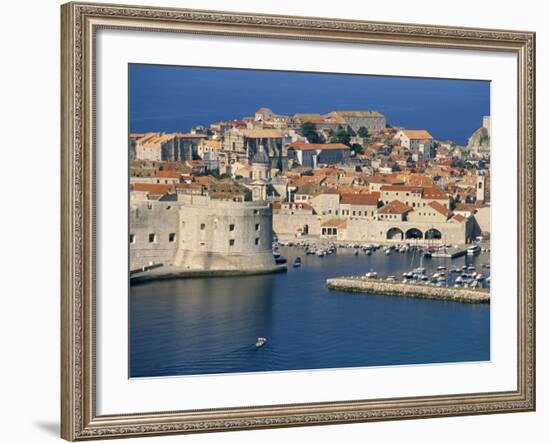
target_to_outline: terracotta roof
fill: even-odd
[[[190,133],[178,133],[174,135],[178,138],[182,138],[199,139],[206,139],[209,137],[205,134],[200,134],[194,133],[196,134]]]
[[[458,211],[465,211],[476,212],[476,206],[472,204],[458,203],[455,206],[455,210]]]
[[[393,200],[393,201],[376,211],[380,214],[404,214],[414,210],[404,203],[398,200]]]
[[[149,138],[142,140],[142,144],[144,147],[153,148],[159,148],[163,145],[162,144],[170,141],[174,139],[176,135],[172,134],[165,134],[161,135],[158,135],[154,137]]]
[[[169,171],[162,170],[160,170],[155,172],[154,176],[156,177],[169,178],[177,178],[177,179],[181,178],[181,173],[176,171],[168,170]]]
[[[425,130],[402,130],[403,133],[410,139],[433,139],[433,138],[429,132]]]
[[[131,191],[142,192],[146,192],[153,195],[163,195],[174,191],[175,189],[173,185],[167,184],[138,183],[133,183],[130,187]]]
[[[273,129],[242,129],[240,131],[242,135],[248,138],[279,138],[284,137],[284,132],[279,130]]]
[[[343,194],[340,201],[341,204],[362,205],[375,206],[378,204],[380,193],[372,193],[368,194]]]
[[[401,192],[422,193],[422,198],[429,199],[447,199],[448,197],[446,193],[438,187],[434,186],[428,186],[424,187],[420,186],[404,185],[384,185],[379,189],[382,191]]]
[[[446,207],[435,201],[433,201],[428,204],[428,206],[432,208],[441,214],[449,218],[454,214],[448,209]]]
[[[454,215],[453,219],[454,219],[459,222],[462,222],[466,220],[466,218],[460,214],[455,214],[457,215]]]
[[[205,164],[203,160],[189,160],[185,162],[189,167],[194,168],[201,168],[205,166]]]
[[[194,178],[194,182],[202,185],[206,185],[210,184],[211,180],[212,179],[208,176],[200,176]]]
[[[443,199],[447,199],[448,195],[443,190],[436,186],[430,186],[428,187],[424,187],[423,189],[423,193],[422,198],[430,198]]]
[[[254,113],[257,114],[267,114],[271,112],[272,112],[269,108],[265,107],[261,107]]]
[[[347,223],[346,219],[340,219],[334,218],[321,223],[321,227],[328,227],[345,228],[347,227]]]
[[[305,151],[306,150],[347,150],[351,149],[348,146],[341,143],[334,143],[318,144],[299,142],[292,142],[288,147],[293,149]]]
[[[218,140],[208,139],[204,140],[203,139],[200,143],[201,146],[207,146],[213,149],[221,149],[222,147],[222,142]]]

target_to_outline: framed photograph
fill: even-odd
[[[481,29],[85,3],[62,5],[62,437],[68,440],[204,432],[526,411],[535,410],[535,34],[524,31]]]

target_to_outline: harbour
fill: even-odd
[[[288,272],[259,275],[243,275],[152,280],[130,287],[130,342],[131,350],[130,377],[321,369],[426,363],[443,363],[490,360],[490,303],[458,303],[445,300],[384,296],[367,297],[329,289],[326,280],[341,277],[363,276],[368,272],[376,272],[381,280],[393,275],[397,278],[419,266],[418,251],[413,248],[401,253],[395,246],[387,256],[383,245],[369,253],[360,245],[337,245],[332,242],[295,239],[279,239],[276,250],[287,259]],[[490,277],[489,253],[483,252],[475,256],[466,255],[455,259],[439,258],[423,258],[423,266],[429,276],[441,272],[437,268],[446,267],[450,285],[461,275],[448,272],[470,266]],[[310,254],[313,247],[317,250],[328,250],[324,255]],[[293,266],[297,257],[301,266]]]

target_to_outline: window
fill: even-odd
[[[136,243],[135,242],[135,234],[130,234],[129,237],[129,242],[132,244]]]
[[[200,241],[200,246],[203,247],[204,247],[206,243],[203,241],[201,243]]]
[[[176,234],[174,233],[169,233],[169,242],[174,242],[176,237]]]
[[[235,224],[230,224],[229,227],[229,231],[234,231],[235,229]]]
[[[260,224],[258,223],[256,224],[255,225],[255,230],[258,231],[260,230]]]
[[[229,241],[229,245],[230,247],[234,246],[235,242],[235,241],[234,239],[230,239]]]
[[[200,226],[200,230],[202,231],[205,230],[205,225],[203,222]]]
[[[255,238],[255,244],[257,247],[260,243],[260,239],[259,238]]]
[[[253,212],[254,215],[258,215],[259,211],[260,210],[255,209]]]
[[[156,241],[156,234],[152,233],[151,232],[148,236],[148,239],[149,243],[155,243]]]

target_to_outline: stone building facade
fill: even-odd
[[[229,195],[225,197],[212,199],[210,195],[180,193],[166,196],[158,200],[131,199],[130,212],[130,270],[136,270],[146,266],[156,265],[171,266],[181,269],[212,271],[270,271],[276,268],[272,250],[272,209],[268,203],[252,201],[236,201]]]
[[[335,111],[329,114],[339,116],[344,119],[349,128],[356,132],[362,127],[365,127],[369,132],[380,131],[384,130],[386,126],[386,120],[385,116],[378,112],[374,111]]]

